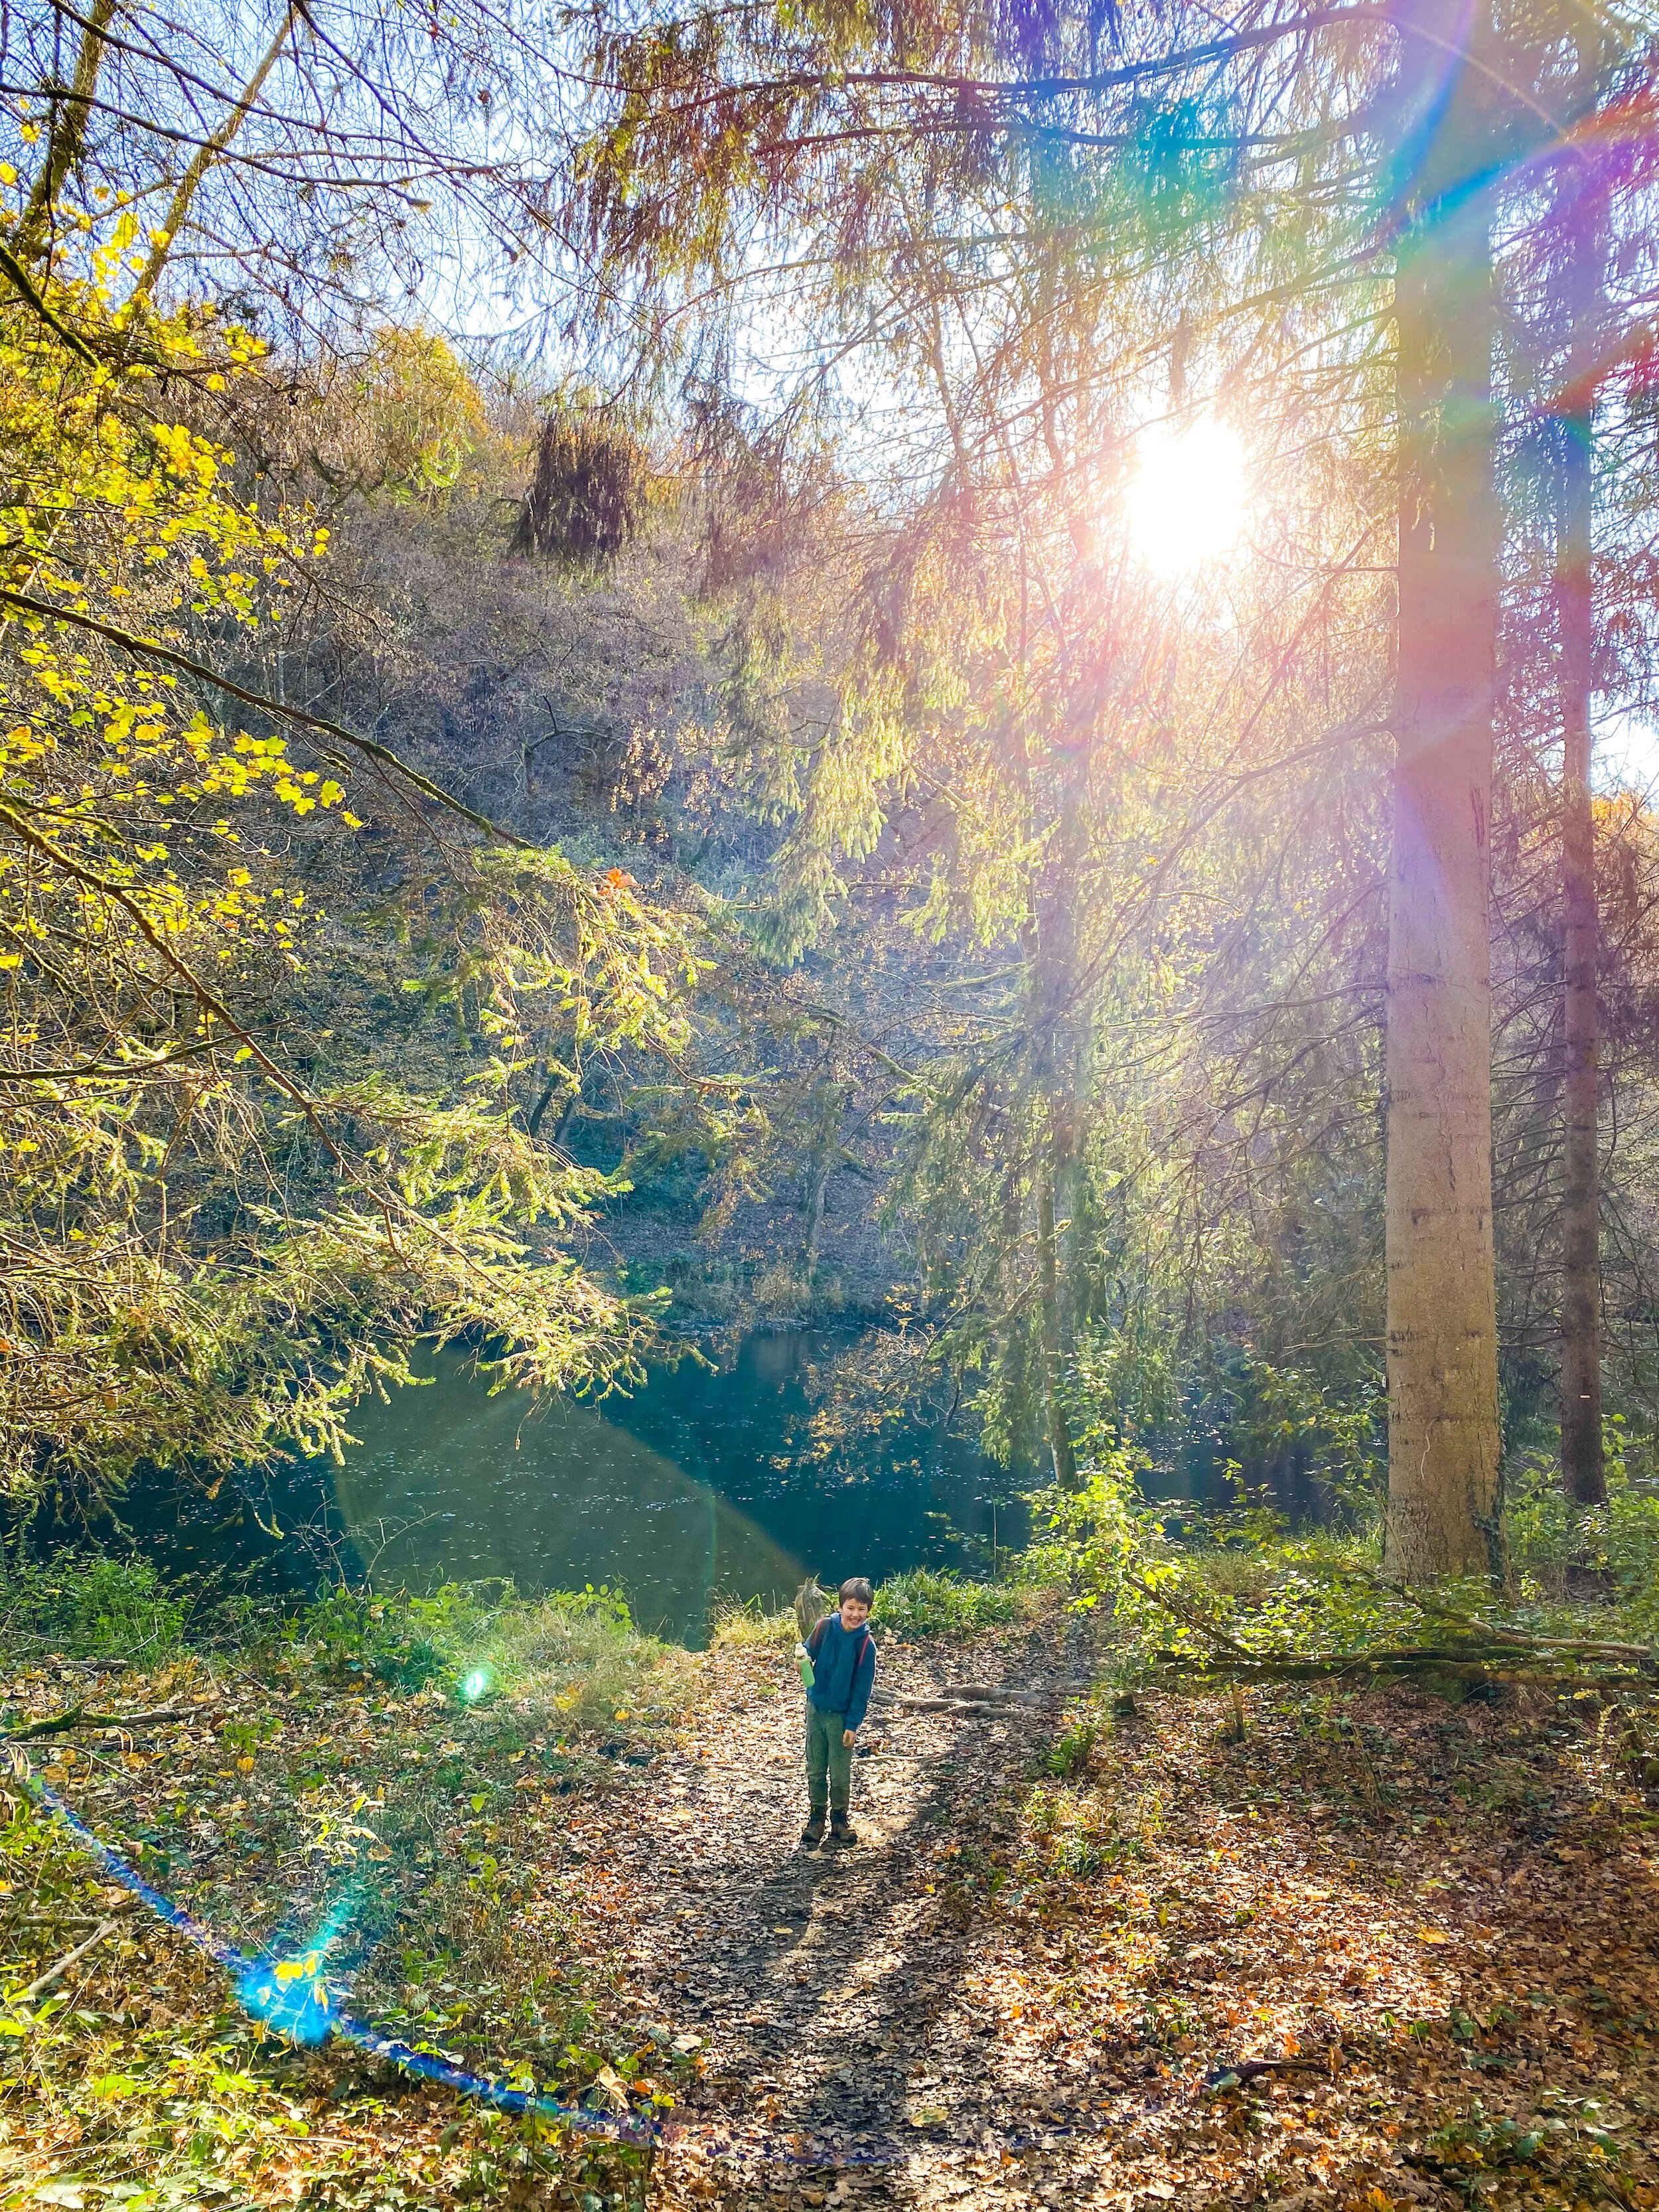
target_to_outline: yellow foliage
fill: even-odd
[[[568,1229],[610,1184],[532,1140],[509,1092],[533,1030],[548,1053],[678,1046],[684,1033],[672,990],[693,968],[682,933],[641,904],[629,878],[603,890],[556,853],[451,853],[452,906],[422,905],[419,931],[440,933],[436,969],[412,981],[423,1008],[455,1010],[453,1050],[427,1054],[434,1097],[375,1064],[372,1024],[350,1012],[352,1058],[318,1091],[289,1052],[314,999],[366,1005],[412,956],[396,917],[366,950],[374,980],[364,986],[289,870],[360,827],[343,781],[293,752],[286,737],[221,721],[222,693],[153,657],[155,645],[208,665],[257,644],[329,543],[312,513],[264,514],[239,495],[234,456],[197,427],[187,395],[247,378],[259,344],[200,309],[130,321],[118,270],[126,217],[88,230],[79,275],[39,271],[40,302],[0,292],[0,1492],[35,1485],[46,1468],[105,1480],[142,1458],[231,1465],[286,1442],[337,1452],[346,1408],[370,1375],[398,1372],[410,1337],[476,1330],[506,1346],[503,1374],[545,1384],[630,1371],[648,1318],[548,1250],[526,1255],[514,1224]],[[477,392],[436,340],[387,333],[367,368],[358,416],[392,489],[423,496],[454,479],[484,428]],[[0,232],[15,228],[15,179],[0,195]]]

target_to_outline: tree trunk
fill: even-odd
[[[72,81],[60,110],[54,101],[52,121],[43,164],[35,179],[19,226],[15,244],[20,258],[26,261],[41,258],[51,244],[52,211],[64,185],[82,158],[91,106],[103,59],[108,27],[114,11],[114,0],[94,0],[84,23]]]
[[[1053,835],[1038,894],[1032,979],[1034,1065],[1042,1115],[1036,1135],[1039,1316],[1045,1421],[1056,1482],[1063,1491],[1077,1488],[1077,1462],[1065,1401],[1066,1370],[1075,1349],[1079,1255],[1077,1250],[1082,1114],[1080,1087],[1086,1076],[1086,1032],[1076,1002],[1081,874],[1085,848],[1088,741],[1085,725],[1049,763],[1055,788]]]
[[[149,297],[183,228],[196,193],[212,165],[227,152],[281,56],[298,18],[296,5],[290,4],[284,13],[273,40],[224,122],[198,149],[179,184],[162,222],[160,234],[134,287],[134,298]]]
[[[805,1199],[807,1222],[801,1257],[809,1284],[816,1279],[821,1237],[827,1198],[827,1185],[836,1163],[833,1152],[814,1164],[809,1175]]]
[[[1076,1491],[1079,1474],[1064,1399],[1064,1361],[1060,1334],[1054,1201],[1054,1133],[1052,1125],[1040,1133],[1036,1181],[1037,1243],[1042,1384],[1045,1421],[1055,1482],[1062,1492]]]
[[[1604,232],[1589,165],[1575,161],[1562,183],[1569,201],[1563,239],[1563,288],[1571,319],[1567,387],[1560,413],[1559,502],[1556,584],[1560,631],[1561,708],[1564,737],[1562,866],[1565,942],[1564,982],[1565,1076],[1564,1079],[1563,1286],[1561,1313],[1561,1455],[1565,1489],[1579,1504],[1598,1504],[1607,1498],[1602,1440],[1600,1326],[1597,975],[1599,938],[1591,787],[1593,659],[1593,455]]]
[[[1489,901],[1498,537],[1491,374],[1494,325],[1489,215],[1485,193],[1469,188],[1490,158],[1484,77],[1455,55],[1480,31],[1458,0],[1419,0],[1400,9],[1403,72],[1415,93],[1403,137],[1428,132],[1407,186],[1395,281],[1400,459],[1398,655],[1388,981],[1386,1229],[1389,1471],[1386,1565],[1407,1580],[1491,1569],[1499,1559],[1499,1433],[1492,1194]]]

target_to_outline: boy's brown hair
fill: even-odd
[[[838,1599],[842,1604],[849,1601],[864,1604],[867,1607],[873,1605],[873,1592],[872,1584],[867,1577],[855,1577],[843,1581],[838,1589]]]

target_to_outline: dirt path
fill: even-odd
[[[1013,1792],[1028,1787],[1033,1757],[1052,1735],[1066,1695],[1090,1680],[1081,1649],[1049,1639],[951,1664],[949,1653],[884,1652],[880,1699],[855,1768],[854,1810],[860,1845],[850,1853],[806,1852],[798,1844],[805,1807],[799,1695],[787,1686],[787,1654],[715,1653],[708,1706],[691,1743],[655,1762],[646,1781],[605,1809],[603,1849],[613,1893],[609,1911],[589,1893],[586,1905],[624,1955],[623,1986],[639,2025],[699,2039],[703,2075],[684,2111],[691,2135],[758,2180],[806,2180],[814,2164],[876,2173],[921,2166],[988,2136],[1028,2140],[1044,2118],[1000,2081],[986,1983],[996,1967],[985,1936],[975,1936],[961,1876],[1014,1828]],[[1007,1719],[905,1711],[892,1693],[930,1694],[970,1676],[1034,1692],[1032,1704]],[[560,1879],[566,1890],[586,1893],[585,1832],[565,1841]]]
[[[1070,1779],[1045,1781],[1035,1763],[1088,1668],[1085,1651],[1040,1638],[957,1657],[936,1649],[884,1655],[884,1686],[925,1692],[963,1675],[1040,1685],[1045,1702],[1023,1718],[990,1721],[887,1710],[855,1777],[860,1850],[841,1857],[800,1852],[799,1701],[780,1653],[716,1652],[701,1726],[550,1856],[549,1875],[612,1947],[629,2014],[641,2031],[700,2039],[701,2076],[680,2109],[685,2130],[655,2182],[664,2208],[889,2203],[933,2211],[1036,2212],[1036,2206],[1333,2208],[1349,2212],[1494,2205],[1659,2208],[1656,1825],[1606,1760],[1593,1727],[1562,1729],[1553,1711],[1454,1710],[1409,1692],[1261,1708],[1243,1744],[1228,1741],[1224,1700],[1156,1699],[1099,1735]]]

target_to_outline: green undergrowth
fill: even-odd
[[[1540,1603],[1562,1602],[1590,1588],[1615,1610],[1628,1631],[1659,1639],[1659,1477],[1648,1454],[1626,1440],[1622,1422],[1609,1422],[1606,1504],[1578,1510],[1565,1498],[1556,1468],[1547,1463],[1526,1465],[1509,1482],[1508,1521],[1511,1556],[1526,1595]]]
[[[191,1608],[187,1595],[166,1582],[151,1562],[140,1559],[69,1553],[50,1563],[0,1560],[0,1651],[15,1659],[51,1651],[76,1659],[111,1658],[146,1665],[161,1660],[178,1650]]]
[[[918,1568],[889,1577],[878,1589],[872,1617],[877,1624],[904,1637],[963,1639],[1019,1620],[1026,1608],[1029,1593],[1021,1586],[1004,1580],[968,1580],[949,1571]]]
[[[16,1611],[0,1654],[6,1723],[16,1729],[83,1703],[124,1725],[28,1740],[34,1770],[165,1893],[248,1954],[282,1962],[320,1946],[334,2001],[417,2046],[571,2100],[664,2110],[696,2063],[650,2028],[629,2028],[608,1930],[587,1925],[556,1875],[603,1843],[605,1799],[622,1772],[661,1756],[698,1693],[694,1656],[637,1632],[623,1602],[604,1589],[526,1601],[504,1583],[452,1587],[421,1600],[339,1590],[294,1613],[257,1620],[235,1649],[191,1650],[185,1598],[139,1588],[168,1607],[170,1648],[147,1665],[67,1664],[116,1613]],[[20,2201],[163,2205],[283,2200],[417,2203],[512,2192],[533,2182],[587,2211],[640,2194],[637,2156],[399,2087],[396,2076],[336,2045],[296,2053],[245,2015],[223,1976],[124,1899],[14,1786],[0,1815],[0,2161],[30,2177]],[[81,1962],[43,1985],[41,1976],[112,1913],[118,1922]]]
[[[524,1600],[507,1582],[447,1585],[429,1598],[338,1589],[283,1622],[281,1641],[297,1658],[337,1680],[416,1692],[432,1688],[486,1712],[511,1710],[519,1723],[606,1730],[619,1721],[659,1719],[684,1705],[692,1678],[688,1654],[635,1630],[625,1600],[605,1586]]]
[[[922,1568],[905,1571],[884,1580],[876,1588],[872,1619],[874,1628],[898,1638],[963,1640],[1024,1618],[1034,1601],[1032,1586],[1003,1580],[970,1580],[951,1571]],[[798,1638],[795,1615],[788,1607],[770,1613],[754,1601],[732,1604],[715,1620],[714,1644],[730,1648],[791,1648]]]
[[[1158,1673],[1171,1680],[1194,1670],[1304,1666],[1408,1653],[1450,1654],[1440,1680],[1428,1657],[1418,1670],[1426,1686],[1459,1695],[1470,1686],[1457,1670],[1470,1664],[1571,1674],[1577,1667],[1631,1675],[1639,1694],[1659,1636],[1659,1486],[1613,1455],[1606,1506],[1575,1513],[1539,1474],[1513,1483],[1507,1525],[1510,1571],[1506,1588],[1478,1576],[1406,1589],[1385,1577],[1376,1531],[1291,1530],[1280,1515],[1260,1508],[1201,1516],[1183,1506],[1178,1517],[1140,1495],[1129,1455],[1115,1452],[1091,1468],[1077,1493],[1048,1492],[1036,1501],[1037,1534],[1021,1566],[1031,1581],[1065,1589],[1076,1610],[1110,1620],[1115,1681],[1124,1688]],[[1630,1660],[1604,1659],[1582,1647],[1629,1645]]]

